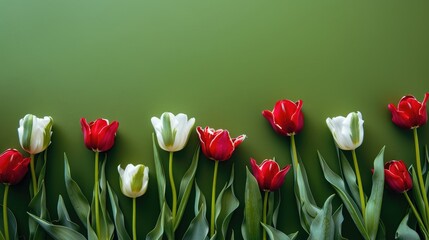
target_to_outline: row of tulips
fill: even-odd
[[[416,163],[408,169],[402,160],[395,160],[384,163],[383,157],[384,147],[374,161],[371,196],[365,196],[355,150],[362,144],[364,134],[362,113],[353,111],[345,117],[341,116],[325,119],[338,149],[338,156],[342,173],[338,175],[330,169],[319,152],[319,158],[326,180],[331,184],[343,203],[336,211],[332,211],[332,194],[320,208],[312,196],[303,161],[299,157],[294,137],[304,127],[303,101],[279,100],[272,110],[264,110],[262,114],[277,133],[290,138],[292,163],[281,168],[274,159],[266,159],[259,165],[255,159],[250,159],[251,174],[247,169],[245,193],[244,219],[241,231],[243,239],[295,239],[298,233],[288,235],[277,229],[277,217],[280,211],[280,189],[292,164],[294,177],[294,190],[302,228],[308,235],[308,239],[342,239],[341,227],[343,220],[342,209],[344,205],[364,239],[379,239],[385,237],[380,216],[384,182],[394,191],[404,194],[410,206],[412,215],[406,214],[395,235],[400,239],[429,239],[429,207],[426,187],[429,177],[423,170],[420,157],[417,128],[427,122],[426,103],[429,97],[428,92],[421,103],[412,95],[403,97],[397,106],[389,103],[388,108],[392,114],[392,122],[403,128],[412,129],[415,141]],[[19,123],[18,134],[20,145],[30,157],[26,157],[15,149],[8,149],[0,155],[0,182],[5,184],[3,207],[4,232],[0,235],[0,239],[17,239],[16,221],[7,206],[9,187],[20,182],[30,167],[31,175],[30,202],[28,207],[30,239],[44,239],[46,232],[55,239],[112,239],[115,235],[119,239],[137,239],[136,222],[136,198],[146,193],[149,179],[149,168],[142,164],[134,165],[128,164],[124,170],[118,165],[121,192],[126,196],[133,199],[132,238],[127,232],[117,196],[106,180],[105,173],[106,152],[113,147],[119,123],[101,118],[88,123],[85,118],[80,119],[85,146],[95,153],[94,192],[89,202],[71,176],[66,154],[64,175],[68,195],[81,224],[86,230],[86,236],[70,218],[61,196],[59,196],[57,208],[59,220],[51,220],[46,205],[44,179],[47,157],[47,149],[51,141],[53,121],[51,117],[38,118],[28,113]],[[234,169],[231,170],[230,179],[218,195],[216,190],[219,162],[230,159],[234,151],[245,140],[246,134],[232,138],[227,130],[197,126],[196,130],[200,143],[194,154],[191,164],[182,178],[178,193],[174,179],[173,154],[186,146],[196,118],[188,118],[187,114],[164,112],[160,118],[155,117],[151,119],[155,134],[153,138],[154,159],[159,198],[160,214],[155,228],[147,234],[146,239],[175,239],[177,230],[185,211],[192,188],[195,188],[195,215],[182,239],[233,239],[228,227],[232,214],[238,207],[239,203],[234,193]],[[200,149],[207,159],[214,160],[214,164],[210,210],[210,222],[206,220],[207,208],[205,197],[199,188],[195,178]],[[171,192],[171,204],[167,200],[165,194],[167,183],[157,146],[168,153],[168,175]],[[417,219],[418,227],[414,229],[408,226],[409,217]],[[354,170],[343,152],[351,150]],[[107,196],[111,202],[110,214],[106,205]],[[44,159],[41,164],[36,165],[37,156]],[[406,193],[412,189],[414,193],[412,198]],[[104,160],[100,160],[100,153],[105,153]]]

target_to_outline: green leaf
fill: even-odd
[[[335,230],[335,226],[334,221],[332,215],[332,200],[335,195],[333,194],[326,200],[323,207],[316,217],[314,219],[310,227],[310,235],[308,239],[332,239],[334,238]]]
[[[59,197],[57,205],[57,209],[58,219],[56,222],[60,225],[70,228],[76,231],[78,231],[79,227],[78,225],[71,221],[70,217],[64,202],[62,197],[60,194]]]
[[[420,240],[420,237],[417,232],[408,226],[409,212],[402,220],[398,227],[398,228],[395,234],[395,239],[404,240]]]
[[[358,207],[355,203],[352,198],[347,192],[345,186],[344,180],[332,171],[327,164],[320,153],[318,152],[320,162],[325,178],[334,188],[343,202],[350,215],[356,226],[364,238],[365,239],[370,239],[370,238],[363,222],[363,218],[360,211]]]
[[[347,186],[350,191],[352,197],[353,197],[354,201],[359,208],[360,210],[361,208],[361,204],[359,195],[359,191],[356,179],[356,176],[354,171],[346,157],[342,151],[338,150],[341,166],[340,164],[343,175],[343,178],[347,184]]]
[[[32,219],[33,219],[53,238],[57,240],[71,240],[69,239],[78,240],[86,240],[86,238],[78,232],[70,228],[64,226],[56,225],[50,223],[30,213],[28,213]]]
[[[227,232],[229,223],[233,213],[239,206],[239,202],[234,193],[233,183],[234,179],[234,167],[233,165],[231,172],[230,180],[225,186],[220,193],[216,201],[216,209],[215,220],[217,235],[216,239],[227,239]]]
[[[87,199],[86,199],[77,183],[73,180],[70,173],[70,169],[67,157],[65,153],[64,154],[64,158],[65,170],[64,168],[65,181],[66,189],[71,203],[78,217],[85,227],[89,227],[87,225],[87,218],[90,212],[90,206]]]
[[[180,184],[180,188],[178,198],[179,205],[174,225],[174,231],[176,230],[179,225],[186,207],[192,188],[198,163],[199,155],[199,147],[197,147],[192,160],[191,164],[189,168],[184,175],[182,179]]]
[[[165,204],[165,199],[166,183],[164,171],[160,160],[158,150],[157,148],[154,134],[152,134],[153,145],[154,157],[155,169],[157,182],[159,198],[160,209],[162,209],[164,202]]]
[[[100,216],[100,222],[101,236],[99,236],[99,238],[104,239],[109,239],[113,238],[114,226],[110,217],[107,211],[106,201],[107,189],[106,185],[105,166],[107,158],[107,153],[106,156],[104,160],[101,165],[100,177],[99,184],[99,189],[97,189],[99,192],[99,197],[98,202],[99,200]]]
[[[374,161],[374,172],[372,178],[372,187],[371,194],[366,206],[365,222],[366,228],[371,239],[376,239],[379,225],[380,223],[380,216],[382,204],[384,188],[384,151],[385,147],[383,147],[377,156]]]
[[[414,196],[414,201],[415,199],[418,210],[419,213],[426,213],[425,208],[426,210],[422,195],[420,190],[418,178],[413,166],[410,166],[411,173],[413,185],[412,191]],[[426,227],[428,223],[427,221],[428,221],[426,217],[423,217],[422,219],[425,225]]]
[[[33,214],[39,217],[48,221],[49,221],[49,216],[48,211],[46,205],[46,192],[44,182],[43,180],[40,187],[38,188],[40,189],[30,202],[28,206],[28,211]],[[29,238],[30,240],[37,239],[43,239],[45,238],[44,233],[38,226],[38,224],[31,218],[29,218],[29,228],[30,234]]]
[[[112,210],[112,214],[114,221],[117,236],[119,240],[131,240],[131,239],[127,232],[124,221],[124,216],[119,204],[118,198],[116,194],[111,188],[108,182],[107,183],[107,187]]]
[[[342,240],[346,239],[342,236],[342,224],[344,220],[344,218],[342,214],[342,206],[344,205],[340,205],[340,207],[334,212],[333,217],[332,215],[334,221],[335,227],[335,234],[334,239],[337,240]]]
[[[280,231],[272,227],[261,222],[260,224],[261,224],[266,231],[266,232],[268,236],[271,240],[291,240],[288,235],[287,235]]]
[[[42,183],[44,180],[46,172],[47,155],[47,149],[45,149],[43,153],[44,153],[43,156],[44,156],[43,159],[43,164],[40,171],[38,178],[38,189],[39,187],[38,191],[40,191]]]
[[[204,196],[201,192],[197,184],[198,183],[195,183],[195,187],[196,191],[195,196],[195,212],[196,216],[195,217],[191,222],[187,230],[184,235],[183,239],[185,240],[204,239],[208,239],[207,235],[209,231],[209,226],[206,217],[206,209],[207,211],[206,201]]]
[[[267,225],[274,226],[272,227],[276,228],[278,216],[280,210],[281,200],[281,191],[280,189],[269,195],[269,206],[274,206],[268,209],[267,218]]]
[[[243,222],[241,228],[243,239],[252,240],[252,239],[257,240],[261,240],[261,228],[260,223],[262,220],[262,201],[261,192],[258,184],[255,178],[250,172],[246,166],[246,173],[245,196],[244,201],[245,201]]]
[[[298,237],[298,233],[300,232],[296,232],[294,233],[288,234],[288,237],[291,239],[289,240],[294,240]]]
[[[9,232],[9,236],[10,240],[18,240],[17,223],[16,218],[13,213],[8,207],[7,209],[8,226]],[[0,227],[3,231],[4,230],[3,225],[4,227],[4,221],[3,217],[0,217]],[[0,240],[3,239],[5,239],[0,230]],[[3,209],[3,205],[0,204],[0,208]]]
[[[174,235],[172,227],[173,227],[172,220],[172,215],[171,211],[166,203],[164,203],[159,217],[158,218],[157,223],[154,229],[149,232],[146,237],[146,240],[155,240],[164,239],[162,238],[164,234],[166,235],[168,239],[174,239]]]

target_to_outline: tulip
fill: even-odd
[[[340,116],[332,118],[327,118],[326,122],[331,132],[338,147],[343,150],[354,150],[359,147],[362,143],[364,135],[363,126],[364,121],[363,121],[361,113],[359,112],[351,112],[345,117]]]
[[[393,104],[389,104],[388,108],[392,114],[392,119],[393,123],[394,123],[400,127],[405,128],[411,129],[412,128],[416,128],[427,123],[427,113],[426,104],[429,97],[429,93],[426,93],[422,102],[420,102],[413,96],[409,95],[402,97],[397,106],[397,107]]]
[[[304,122],[304,117],[302,111],[301,112],[303,102],[299,99],[296,103],[289,100],[280,100],[276,102],[273,111],[266,110],[262,111],[262,115],[268,120],[274,130],[278,133],[282,135],[289,136],[293,135],[297,133],[302,129]]]
[[[142,196],[146,191],[148,186],[149,176],[149,168],[141,164],[135,166],[132,164],[128,164],[124,170],[118,164],[118,170],[120,177],[120,186],[121,190],[124,195],[133,199],[133,222],[132,226],[133,232],[133,240],[137,240],[136,229],[136,198]]]
[[[219,161],[224,161],[229,159],[234,151],[236,147],[242,143],[247,136],[243,134],[235,138],[231,138],[228,130],[219,129],[215,130],[209,127],[202,128],[197,126],[197,131],[201,145],[202,151],[206,157],[212,160]]]
[[[19,122],[18,134],[21,147],[27,152],[34,155],[43,151],[50,145],[51,141],[52,130],[53,121],[52,117],[46,116],[43,118],[38,118],[34,115],[30,114],[26,114]]]
[[[24,158],[18,150],[14,149],[8,149],[0,155],[0,182],[9,185],[14,185],[20,182],[28,171],[28,166],[30,162],[30,158]]]
[[[103,152],[108,150],[112,147],[114,143],[114,139],[116,135],[116,132],[120,124],[116,121],[113,121],[110,125],[109,120],[100,118],[96,120],[91,122],[88,124],[85,118],[81,118],[80,122],[84,136],[84,141],[87,148],[92,150],[95,152]]]
[[[408,171],[406,166],[402,160],[397,161],[393,160],[393,161],[386,162],[384,167],[385,167],[384,171],[385,175],[385,180],[389,187],[393,190],[399,193],[402,193],[407,191],[411,189],[413,185],[411,177]]]
[[[142,196],[146,192],[148,184],[149,178],[149,168],[141,164],[135,166],[132,164],[128,164],[124,170],[118,164],[118,170],[120,177],[120,185],[122,193],[126,196],[132,198],[136,198]]]
[[[192,128],[195,122],[195,118],[191,118],[188,120],[187,114],[180,113],[176,116],[169,112],[164,112],[160,118],[152,117],[151,120],[153,126],[156,133],[159,146],[164,150],[170,152],[174,152],[182,150],[186,144],[189,138],[191,128]]]
[[[251,165],[253,174],[255,177],[261,190],[266,191],[275,191],[279,189],[283,183],[286,175],[290,169],[290,165],[285,166],[281,171],[277,162],[273,160],[269,159],[265,159],[260,165],[257,165],[255,159],[251,158]]]

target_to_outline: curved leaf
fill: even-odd
[[[413,166],[410,166],[411,173],[413,185],[412,191],[414,196],[414,199],[416,202],[417,207],[419,212],[421,213],[425,213],[426,212],[425,208],[426,209],[420,189],[419,184],[419,183],[416,172]],[[428,223],[428,219],[425,217],[424,217],[422,219],[425,225],[426,227]]]
[[[252,240],[252,239],[257,240],[261,240],[261,228],[260,223],[262,220],[262,201],[261,192],[258,184],[255,178],[250,172],[246,166],[246,173],[245,196],[244,201],[245,201],[243,222],[241,228],[243,239]]]
[[[409,215],[411,213],[408,213],[402,220],[398,227],[398,228],[395,234],[395,239],[404,240],[420,240],[420,237],[416,231],[409,227],[407,223],[408,223]]]
[[[361,208],[361,204],[359,195],[359,191],[356,179],[356,176],[354,171],[346,157],[343,152],[339,150],[340,160],[343,177],[344,178],[352,197],[353,197],[354,201],[359,208],[360,210]]]
[[[61,225],[72,229],[78,231],[79,227],[76,223],[72,222],[62,197],[63,196],[59,195],[58,204],[57,202],[57,207],[58,221],[55,222],[58,222],[60,226]]]
[[[291,240],[288,235],[287,235],[280,231],[272,227],[261,222],[260,224],[261,224],[266,231],[267,234],[271,240]]]
[[[335,195],[333,194],[326,200],[323,207],[316,217],[314,219],[310,227],[310,235],[308,239],[334,239],[335,231],[335,226],[334,221],[332,215],[332,200]]]
[[[165,199],[166,183],[165,176],[159,156],[158,150],[156,144],[154,133],[152,133],[153,148],[154,154],[154,159],[156,176],[158,189],[159,199],[160,209],[162,209],[164,202],[165,204]]]
[[[198,163],[199,155],[199,148],[198,146],[193,156],[193,158],[191,164],[189,168],[184,175],[182,179],[180,184],[180,188],[178,197],[179,207],[178,207],[175,221],[174,226],[174,230],[176,230],[179,225],[186,207],[192,188]]]
[[[119,204],[118,198],[116,194],[111,188],[108,182],[107,183],[107,187],[109,195],[112,211],[112,213],[116,229],[116,232],[119,240],[131,240],[130,236],[129,236],[125,226],[124,220],[124,216],[120,207]]]
[[[186,240],[202,239],[206,239],[209,231],[209,226],[206,217],[206,201],[199,188],[196,182],[195,184],[196,193],[195,200],[195,204],[198,209],[195,213],[196,215],[194,219],[190,223],[189,227],[185,233],[183,239]]]
[[[86,238],[78,232],[70,228],[64,227],[66,226],[55,225],[48,222],[30,213],[28,213],[39,225],[40,226],[53,238],[57,240],[68,240],[72,239],[75,240],[86,240]]]
[[[9,228],[10,240],[18,240],[17,223],[16,218],[13,213],[8,207],[7,210],[8,226]],[[0,217],[0,226],[2,227],[4,226],[4,222],[3,217]],[[1,230],[0,232],[0,240],[5,238],[3,237]],[[3,209],[3,205],[0,204],[0,208]],[[4,230],[3,228],[0,229]]]
[[[342,240],[346,239],[342,236],[342,224],[344,220],[344,218],[342,212],[342,206],[344,205],[340,205],[340,207],[334,212],[333,217],[332,215],[334,221],[335,227],[335,234],[334,239],[337,240]]]
[[[383,147],[377,156],[374,161],[374,172],[372,178],[372,187],[371,194],[366,206],[365,217],[365,222],[366,228],[371,239],[376,239],[379,225],[380,223],[380,216],[383,197],[384,187],[384,151],[385,147]]]
[[[99,200],[100,216],[100,224],[101,236],[99,236],[99,238],[104,239],[112,239],[114,230],[114,226],[107,210],[106,201],[107,188],[106,185],[105,166],[107,157],[107,153],[105,156],[104,162],[103,160],[101,164],[100,174],[99,185],[99,189],[95,189],[99,191],[98,197],[99,196],[98,202]]]

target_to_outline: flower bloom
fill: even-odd
[[[114,139],[116,135],[116,132],[120,124],[116,121],[114,121],[109,125],[109,120],[100,118],[96,120],[91,122],[88,124],[85,118],[81,118],[80,122],[84,136],[84,141],[87,148],[92,150],[96,152],[103,152],[108,150],[112,147],[114,143]]]
[[[275,191],[279,189],[283,183],[286,175],[290,169],[290,165],[285,166],[281,171],[277,162],[273,160],[269,159],[265,159],[260,165],[257,165],[255,159],[251,158],[250,163],[251,163],[252,171],[258,183],[260,189],[264,191]]]
[[[303,102],[299,99],[296,103],[289,100],[280,100],[276,102],[273,111],[266,110],[262,111],[262,115],[268,120],[274,130],[278,133],[282,135],[289,136],[293,135],[297,133],[302,129],[304,122],[304,117],[302,111],[301,112]]]
[[[429,93],[426,93],[422,102],[421,103],[413,96],[409,95],[402,97],[396,108],[394,104],[389,104],[388,107],[392,114],[392,119],[393,123],[394,123],[400,127],[409,129],[418,127],[425,124],[427,121],[427,114],[426,103],[429,97]]]
[[[174,152],[182,150],[185,146],[189,138],[191,128],[193,127],[195,122],[195,118],[191,118],[188,120],[187,114],[180,113],[176,116],[169,112],[164,112],[160,118],[152,117],[151,120],[153,126],[156,134],[159,146],[164,150],[170,152]]]
[[[51,141],[52,130],[53,120],[51,116],[46,116],[43,118],[38,118],[34,115],[30,114],[26,114],[19,122],[18,135],[20,144],[23,149],[27,152],[31,154],[35,154],[39,153],[43,151],[50,145]]]
[[[216,130],[212,128],[208,127],[202,128],[198,125],[197,129],[202,151],[207,158],[217,161],[224,161],[229,159],[234,151],[236,147],[242,143],[247,136],[243,134],[235,138],[231,138],[229,132],[226,130],[220,129]]]
[[[6,184],[13,185],[19,183],[24,177],[28,170],[28,165],[30,162],[30,158],[24,158],[18,150],[14,149],[8,149],[0,155],[0,182]]]
[[[362,143],[364,135],[363,126],[364,121],[363,121],[361,113],[359,112],[352,112],[347,115],[347,117],[340,116],[332,118],[327,118],[326,122],[333,136],[336,143],[340,149],[345,150],[353,150],[359,147]]]
[[[132,164],[128,164],[124,170],[118,164],[118,170],[120,177],[120,187],[123,194],[128,197],[132,198],[136,198],[142,196],[146,191],[148,186],[149,176],[149,168],[141,164],[135,166]]]
[[[396,161],[397,160],[393,160],[386,163],[385,164],[384,169],[385,177],[385,181],[391,189],[399,193],[402,193],[407,191],[411,189],[413,185],[411,177],[408,171],[406,166],[402,160]]]

